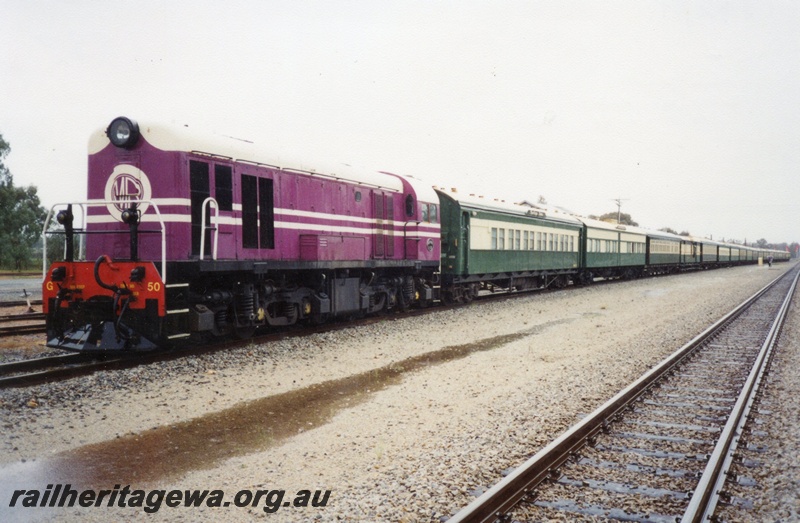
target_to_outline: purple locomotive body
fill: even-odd
[[[322,171],[261,153],[249,142],[221,137],[199,137],[185,129],[137,124],[126,118],[116,118],[108,128],[92,135],[89,147],[88,202],[84,202],[86,260],[95,260],[94,282],[79,282],[93,271],[66,268],[67,278],[50,287],[72,288],[72,294],[52,292],[48,345],[76,350],[142,350],[168,345],[180,339],[251,334],[257,327],[287,325],[302,321],[320,322],[335,316],[356,316],[431,302],[440,259],[439,201],[434,189],[412,178],[381,172],[362,172],[345,165]],[[124,263],[152,262],[156,280],[146,282],[148,290],[163,288],[163,295],[146,312],[136,311],[139,282],[128,279],[114,266]],[[100,304],[87,305],[89,296],[75,294],[86,286],[100,288],[105,295]],[[119,305],[125,298],[131,306]]]

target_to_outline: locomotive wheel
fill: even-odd
[[[235,335],[238,339],[247,339],[252,337],[255,332],[257,327],[253,325],[248,326],[238,326],[234,327],[234,331]]]
[[[478,284],[471,284],[466,286],[463,290],[464,303],[471,303],[478,295]]]
[[[320,325],[324,324],[330,320],[330,314],[325,313],[327,314],[320,314],[312,315],[310,318],[310,322],[314,325]]]
[[[458,302],[458,295],[457,297],[455,289],[448,289],[442,292],[442,301],[447,305],[452,305]]]

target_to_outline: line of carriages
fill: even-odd
[[[597,278],[610,279],[622,278],[627,279],[692,270],[698,270],[789,259],[789,253],[645,229],[579,217],[525,203],[517,204],[437,189],[441,203],[442,223],[442,299],[451,302],[471,301],[482,290],[527,290],[545,287],[563,287],[569,284],[589,284]]]

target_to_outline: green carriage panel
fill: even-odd
[[[647,239],[647,266],[653,268],[657,268],[660,266],[679,266],[681,258],[681,245],[682,237],[672,234],[658,231],[649,233]]]
[[[577,271],[581,260],[581,223],[570,216],[548,216],[545,212],[520,205],[477,198],[438,191],[440,196],[442,218],[442,273],[445,279],[455,281],[468,279],[489,280],[495,275],[511,276],[523,273],[541,273],[551,271]]]
[[[582,218],[585,228],[585,237],[583,249],[585,253],[583,263],[586,269],[596,273],[593,269],[619,269],[615,274],[622,274],[625,268],[643,268],[646,263],[646,253],[647,237],[644,231],[634,227]],[[613,275],[615,272],[599,271],[607,275]]]

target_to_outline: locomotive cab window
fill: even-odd
[[[406,214],[409,218],[414,216],[414,200],[413,196],[410,194],[406,196],[405,204],[406,210]]]
[[[438,223],[438,208],[436,204],[430,204],[429,209],[429,221],[432,223]]]

